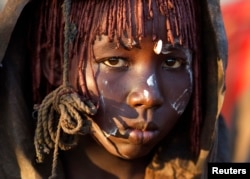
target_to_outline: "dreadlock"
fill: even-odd
[[[85,100],[89,96],[85,83],[86,77],[84,71],[86,67],[87,60],[94,58],[92,50],[92,46],[96,37],[104,34],[108,36],[110,41],[116,42],[118,47],[123,44],[122,39],[123,36],[127,36],[131,47],[133,41],[139,42],[147,33],[144,26],[146,21],[152,21],[152,40],[159,38],[157,33],[160,26],[156,18],[159,14],[165,16],[166,38],[168,42],[174,44],[176,38],[179,43],[192,50],[193,60],[193,68],[194,88],[192,104],[193,108],[191,119],[191,132],[190,136],[192,149],[197,155],[200,147],[199,142],[201,118],[200,100],[201,94],[201,84],[199,67],[200,59],[198,48],[199,41],[197,33],[199,33],[198,25],[198,12],[195,10],[198,5],[195,0],[134,0],[72,0],[70,16],[71,26],[69,27],[71,31],[78,32],[70,38],[71,42],[69,45],[69,60],[70,58],[69,68],[75,70],[70,70],[68,77],[70,82],[80,96],[80,100],[83,95]],[[65,38],[64,31],[65,20],[62,15],[62,0],[40,0],[37,4],[39,8],[35,22],[36,22],[32,29],[35,33],[34,43],[35,49],[32,55],[33,83],[33,96],[35,103],[40,103],[44,96],[56,88],[57,72],[62,75],[63,67],[64,45]],[[48,60],[50,68],[48,77],[45,77],[42,72],[42,60]],[[57,124],[52,121],[51,125]],[[53,148],[51,144],[49,148]]]

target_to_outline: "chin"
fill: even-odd
[[[120,145],[122,146],[118,145],[117,144],[116,150],[111,150],[106,148],[107,151],[112,154],[118,157],[125,159],[130,160],[147,156],[148,155],[149,155],[152,149],[152,146],[144,146],[138,145],[124,144]]]

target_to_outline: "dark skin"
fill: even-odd
[[[144,178],[145,167],[149,162],[152,156],[153,155],[148,155],[144,157],[129,160],[125,160],[119,157],[117,157],[108,152],[105,148],[101,147],[92,137],[88,135],[83,137],[83,140],[78,147],[71,150],[66,153],[63,153],[63,161],[65,168],[66,173],[66,177],[71,179],[86,178],[106,178],[111,179],[120,178],[135,179]]]
[[[168,55],[159,54],[158,56],[153,50],[155,43],[149,38],[144,38],[141,43],[141,49],[135,47],[131,50],[127,50],[123,48],[115,49],[113,44],[109,42],[107,38],[103,37],[101,41],[97,40],[94,45],[94,53],[96,60],[93,64],[98,88],[100,92],[100,109],[94,119],[95,122],[101,130],[94,126],[93,133],[94,137],[111,153],[120,157],[130,159],[145,155],[150,152],[155,145],[166,136],[179,117],[178,111],[172,106],[182,98],[181,102],[185,105],[180,104],[180,107],[184,107],[189,102],[191,83],[189,71],[186,70],[187,60],[183,49],[177,48],[169,48]],[[94,89],[90,82],[88,89]]]
[[[146,37],[142,38],[139,47],[135,45],[132,49],[122,48],[124,47],[116,48],[116,43],[110,42],[105,35],[97,38],[93,46],[94,59],[89,59],[86,69],[86,85],[91,97],[95,101],[99,101],[99,108],[97,114],[93,117],[92,121],[91,133],[81,138],[78,146],[74,149],[63,153],[64,167],[67,177],[72,179],[85,177],[88,178],[109,178],[132,179],[139,179],[144,178],[145,169],[152,158],[152,152],[159,143],[164,139],[174,126],[185,109],[191,96],[192,90],[192,79],[191,56],[187,48],[177,43],[173,44],[167,43],[166,38],[164,20],[160,29],[159,38],[155,41],[152,40],[152,36],[150,22],[146,25]],[[157,43],[162,39],[163,45],[159,53],[153,50]],[[122,40],[126,43],[129,40],[125,38]]]

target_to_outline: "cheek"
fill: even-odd
[[[108,73],[103,72],[98,76],[97,81],[97,85],[99,90],[100,96],[107,98],[105,99],[110,99],[119,102],[124,102],[125,94],[127,89],[124,88],[127,86],[128,86],[128,79],[122,75],[117,74],[113,75],[109,75]]]
[[[175,75],[173,75],[169,74],[168,78],[164,80],[163,79],[164,86],[164,90],[163,88],[165,98],[169,103],[173,109],[177,112],[178,115],[181,115],[184,111],[190,99],[192,92],[192,88],[193,84],[192,79],[192,75],[191,71],[186,70],[185,72]]]
[[[124,87],[124,83],[122,79],[123,78],[116,75],[108,75],[103,69],[96,77],[96,83],[98,91],[98,94],[95,95],[96,100],[100,101],[99,102],[99,109],[97,115],[93,118],[94,120],[103,131],[107,134],[111,134],[111,135],[115,133],[117,129],[117,127],[113,120],[113,118],[118,118],[119,115],[123,115],[124,111],[132,110],[124,106],[124,99],[125,93],[123,87]]]

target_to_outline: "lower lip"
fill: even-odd
[[[151,141],[157,136],[158,132],[156,131],[148,131],[134,130],[130,130],[129,135],[129,141],[134,144],[145,144],[150,142]]]

